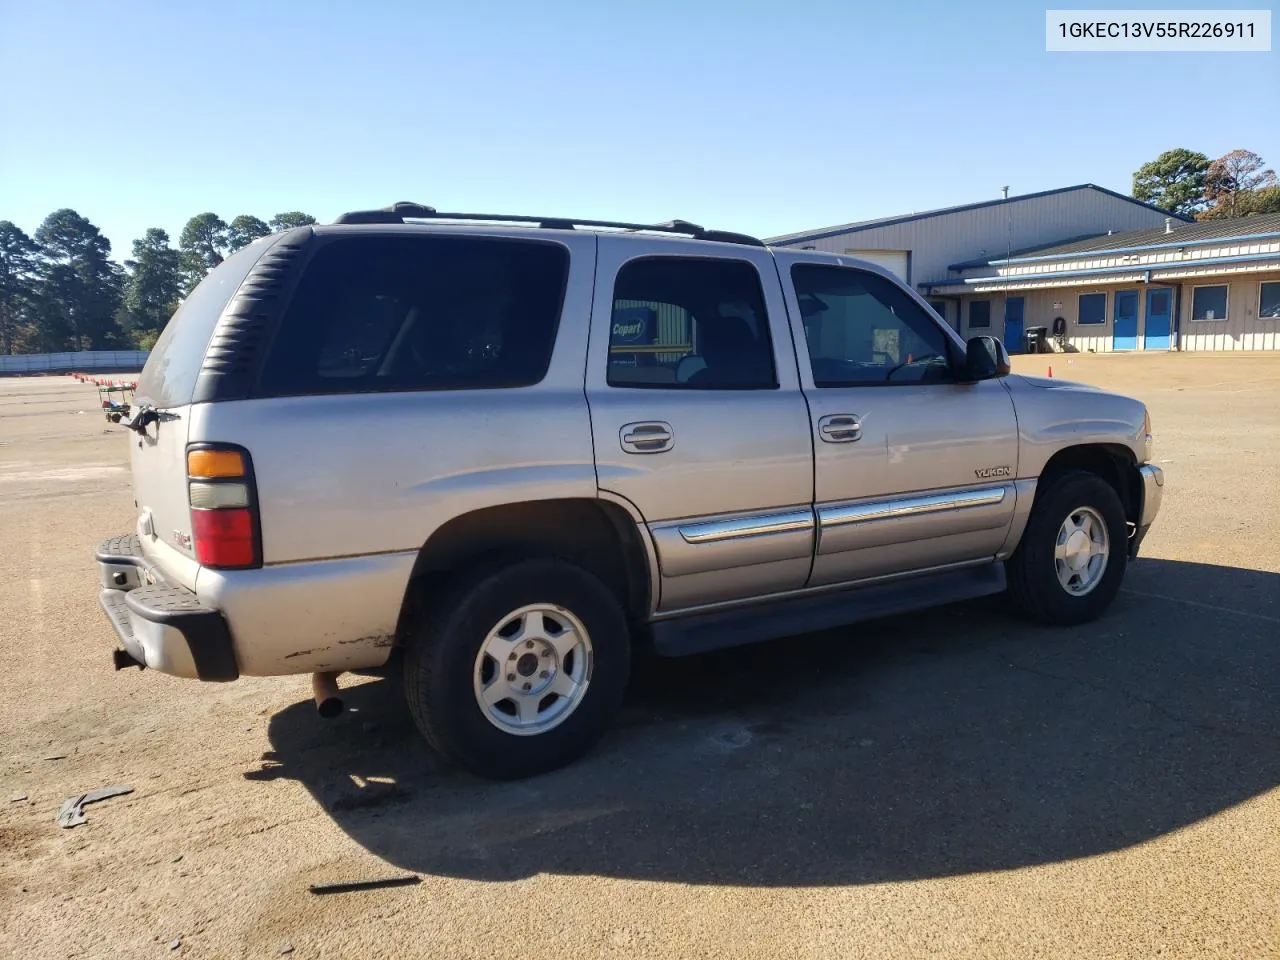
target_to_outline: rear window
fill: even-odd
[[[749,261],[684,257],[642,257],[624,264],[615,280],[607,381],[610,386],[629,388],[696,389],[776,389],[777,383],[763,295],[758,271]]]
[[[145,400],[162,409],[190,404],[206,349],[223,310],[257,261],[272,243],[250,244],[234,254],[207,275],[188,296],[168,322],[150,353],[139,378],[137,394],[140,401]]]
[[[449,237],[348,237],[332,241],[319,249],[309,263],[267,357],[257,394],[261,396],[510,387],[536,384],[547,374],[570,262],[564,246],[540,241]]]

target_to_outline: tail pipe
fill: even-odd
[[[114,667],[116,671],[131,667],[136,667],[140,669],[145,669],[146,665],[134,657],[127,650],[116,648],[112,654]]]
[[[339,716],[344,711],[344,705],[337,682],[338,672],[315,672],[312,677],[312,686],[314,699],[320,716],[327,719]]]

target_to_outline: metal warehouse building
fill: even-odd
[[[914,285],[961,334],[991,333],[1002,338],[1013,352],[1021,350],[1028,332],[1041,331],[1055,348],[1076,351],[1148,350],[1280,350],[1280,214],[1196,223],[1093,184],[1086,184],[1057,190],[839,226],[775,238],[769,243],[841,253],[878,263]]]

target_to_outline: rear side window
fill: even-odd
[[[493,388],[532,385],[547,375],[569,267],[568,251],[558,244],[519,240],[448,237],[347,237],[325,244],[313,257],[286,312],[263,369],[258,395],[283,395]]]
[[[207,275],[188,296],[166,325],[150,353],[139,378],[137,393],[139,400],[148,400],[159,409],[185,405],[191,402],[206,349],[223,310],[259,258],[268,250],[272,243],[250,244],[234,254]]]
[[[630,261],[618,272],[613,295],[607,380],[610,386],[682,389],[769,389],[777,386],[767,317],[759,275],[755,267],[746,261],[673,257],[649,257]]]

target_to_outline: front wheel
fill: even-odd
[[[1055,478],[1045,489],[1039,490],[1019,546],[1007,562],[1010,600],[1018,611],[1039,622],[1054,625],[1072,625],[1090,621],[1101,615],[1115,598],[1123,579],[1127,558],[1127,527],[1123,505],[1113,487],[1094,473],[1074,471]]]
[[[575,565],[555,559],[533,559],[470,572],[426,599],[420,618],[421,626],[405,654],[405,680],[408,703],[416,724],[436,750],[474,773],[494,779],[513,779],[549,772],[580,757],[591,748],[608,727],[620,707],[629,674],[630,650],[626,619],[615,597],[595,576]]]

